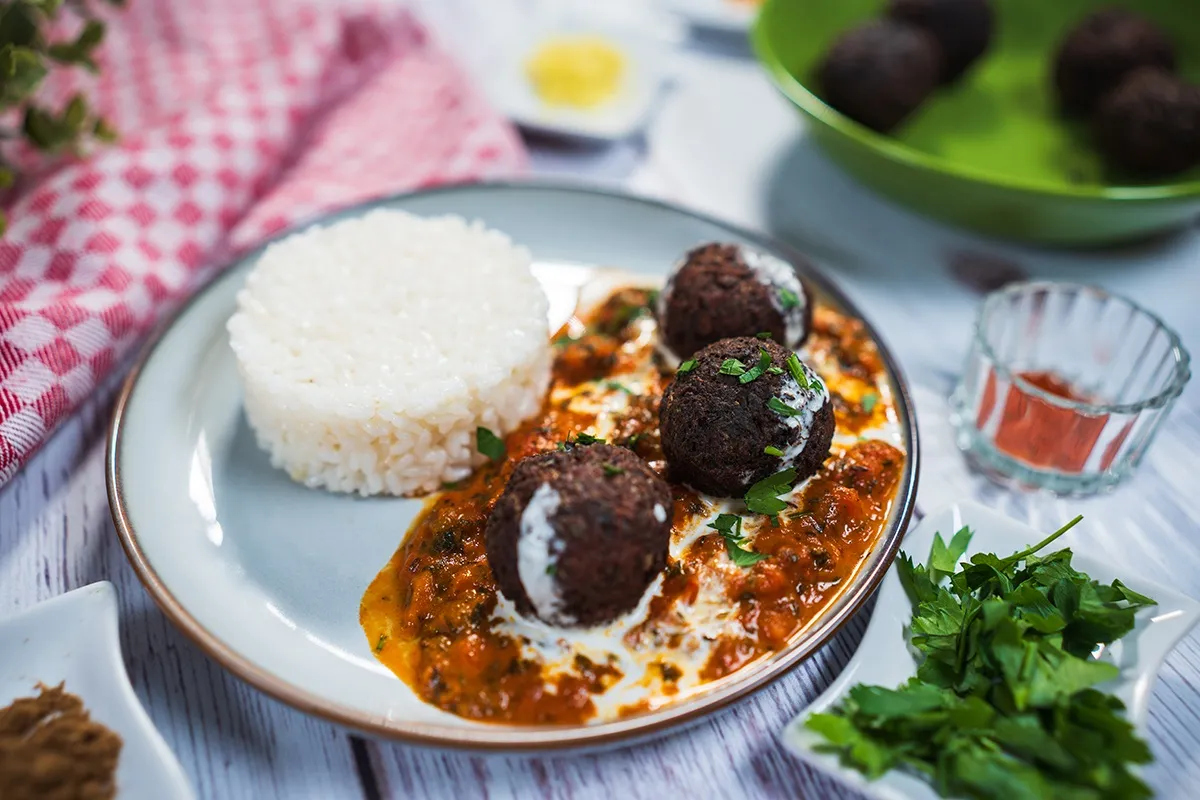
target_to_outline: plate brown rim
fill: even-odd
[[[831,639],[872,595],[895,558],[914,509],[919,468],[918,431],[906,381],[888,347],[858,309],[805,255],[768,237],[670,203],[561,181],[534,180],[452,184],[377,198],[307,220],[231,261],[153,332],[136,359],[117,396],[108,433],[105,458],[106,484],[111,512],[119,540],[139,580],[170,621],[201,650],[235,676],[268,695],[306,713],[375,736],[417,745],[506,752],[592,748],[625,744],[699,721],[708,715],[764,687],[791,670]],[[125,502],[119,458],[125,412],[141,373],[166,334],[198,301],[230,276],[231,268],[257,256],[270,242],[304,228],[381,206],[420,197],[462,191],[559,192],[598,196],[664,210],[710,224],[790,261],[824,294],[863,323],[877,348],[893,387],[907,456],[892,523],[885,532],[880,555],[835,602],[840,603],[835,612],[814,620],[792,646],[742,672],[741,676],[647,715],[584,726],[506,726],[483,724],[462,727],[390,719],[329,701],[287,682],[233,649],[198,622],[159,577],[142,550]]]

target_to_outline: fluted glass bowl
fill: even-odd
[[[1012,285],[989,296],[981,309],[961,379],[950,401],[959,445],[977,467],[1004,483],[1025,488],[1043,488],[1062,494],[1088,494],[1112,488],[1130,474],[1144,456],[1159,427],[1190,378],[1189,357],[1178,336],[1155,315],[1130,300],[1091,286],[1063,283],[1029,282]]]

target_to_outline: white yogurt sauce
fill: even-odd
[[[802,283],[794,268],[786,262],[773,256],[750,248],[739,247],[742,259],[755,274],[759,282],[767,288],[774,308],[780,313],[785,325],[785,347],[796,348],[808,333],[805,326],[807,308],[809,300]],[[790,307],[785,307],[779,290],[787,290],[795,296],[797,303]]]
[[[778,397],[786,404],[800,411],[800,415],[780,417],[785,426],[800,433],[796,442],[783,449],[784,453],[780,460],[782,470],[794,466],[808,442],[816,415],[824,405],[830,402],[830,395],[825,382],[801,360],[800,365],[808,381],[810,388],[804,388],[788,371],[783,375]]]
[[[518,576],[529,599],[539,617],[564,625],[571,625],[575,620],[562,612],[562,598],[556,575],[556,567],[562,546],[550,518],[559,508],[561,497],[554,488],[545,482],[536,489],[520,518],[517,548]]]

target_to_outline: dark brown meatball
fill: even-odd
[[[1062,42],[1055,58],[1054,80],[1062,109],[1070,114],[1091,115],[1104,96],[1131,72],[1141,67],[1157,67],[1170,71],[1175,69],[1176,57],[1174,45],[1166,34],[1152,22],[1125,9],[1112,7],[1097,11],[1083,20]]]
[[[946,84],[956,81],[967,68],[985,52],[991,40],[993,28],[993,13],[989,0],[890,0],[886,13],[891,19],[917,26],[926,30],[936,38],[942,50],[941,83]]]
[[[942,55],[936,39],[925,29],[892,20],[874,20],[844,33],[836,41],[818,67],[817,82],[824,101],[847,117],[884,134],[894,129],[924,102],[938,84],[941,72]]]
[[[657,313],[662,341],[677,358],[683,361],[702,348],[720,339],[769,333],[774,340],[794,348],[800,346],[811,328],[812,305],[809,293],[791,265],[766,254],[733,244],[710,243],[691,250],[673,272],[659,298]]]
[[[647,587],[665,566],[670,540],[672,500],[670,486],[631,451],[604,443],[530,456],[517,465],[489,518],[485,532],[487,557],[499,590],[525,615],[538,617],[547,623],[568,626],[589,626],[605,623],[636,607]]]
[[[806,365],[800,364],[806,386],[795,380],[787,362],[792,353],[774,342],[748,338],[725,339],[696,352],[694,368],[677,376],[665,390],[660,407],[660,437],[672,479],[711,495],[738,497],[757,481],[788,468],[796,468],[800,480],[817,472],[828,454],[834,432],[835,422],[830,396],[822,381]],[[734,359],[749,368],[757,365],[764,350],[776,372],[768,370],[747,383],[726,365]],[[775,399],[787,407],[782,413]]]
[[[1111,164],[1132,171],[1150,175],[1169,175],[1189,169],[1200,161],[1200,89],[1186,84],[1172,74],[1158,69],[1144,68],[1130,74],[1101,103],[1094,121],[1098,145]]]

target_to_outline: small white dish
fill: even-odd
[[[666,9],[679,15],[694,27],[730,32],[744,32],[749,30],[757,16],[761,4],[750,0],[663,0],[663,4]]]
[[[111,729],[123,739],[116,776],[120,800],[178,800],[195,796],[179,764],[137,698],[128,679],[120,651],[116,594],[112,583],[98,582],[52,598],[12,617],[0,619],[0,707],[10,705],[16,698],[37,696],[39,682],[50,688],[64,682],[64,690],[81,698],[92,719]]]
[[[580,140],[613,141],[631,137],[645,126],[664,82],[665,74],[661,58],[651,42],[620,30],[607,28],[562,26],[536,29],[506,41],[480,76],[485,91],[492,103],[518,126],[527,130]],[[625,60],[621,85],[615,96],[591,109],[549,105],[539,98],[526,74],[526,62],[544,42],[561,37],[598,36],[621,52]]]
[[[911,606],[893,565],[881,585],[871,622],[853,658],[831,686],[791,722],[783,734],[785,743],[807,763],[878,800],[937,800],[938,795],[929,785],[912,776],[893,770],[872,783],[859,772],[840,766],[838,756],[814,751],[822,739],[802,725],[811,714],[822,712],[839,703],[852,687],[860,683],[896,687],[917,673],[908,645],[904,630],[911,620]],[[1119,677],[1103,687],[1125,702],[1128,716],[1144,738],[1146,731],[1149,699],[1158,673],[1167,655],[1200,619],[1200,602],[1131,573],[1127,568],[1099,562],[1080,550],[1087,540],[1087,517],[1064,538],[1050,547],[1051,551],[1071,545],[1074,551],[1073,566],[1105,584],[1117,578],[1133,590],[1157,600],[1157,605],[1139,612],[1135,629],[1106,649],[1102,657],[1122,669]],[[1044,533],[973,502],[961,502],[927,517],[906,536],[901,549],[919,563],[927,561],[935,533],[940,532],[946,540],[966,524],[975,532],[963,560],[978,552],[992,552],[1004,558],[1046,537]]]

